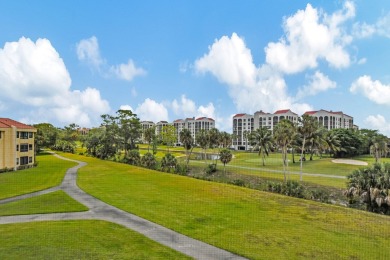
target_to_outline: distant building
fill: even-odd
[[[180,143],[180,133],[183,129],[187,129],[190,131],[195,143],[196,143],[196,137],[198,132],[202,130],[208,131],[209,130],[213,128],[215,128],[215,120],[211,118],[206,117],[202,117],[195,119],[195,117],[191,117],[193,118],[179,119],[178,119],[173,122],[173,126],[175,127],[177,135],[177,142]]]
[[[88,135],[88,134],[91,129],[90,128],[86,128],[85,127],[81,128],[78,128],[77,131],[79,135],[84,136]]]
[[[281,120],[286,119],[294,123],[297,123],[299,118],[298,114],[294,113],[289,109],[285,109],[287,110],[278,110],[273,113],[273,114],[262,112],[264,111],[259,111],[254,114],[254,129],[257,129],[261,127],[266,127],[271,130],[275,129],[274,128]]]
[[[163,131],[163,129],[164,127],[169,125],[170,124],[166,121],[159,121],[158,123],[157,121],[156,128],[156,135],[159,136],[160,136]]]
[[[245,150],[252,149],[248,141],[248,135],[253,131],[262,127],[265,127],[273,131],[275,127],[281,120],[286,119],[295,124],[298,124],[299,115],[288,109],[283,110],[276,110],[273,114],[260,111],[255,112],[254,115],[243,113],[234,115],[232,121],[233,140],[232,143],[234,148],[238,150]],[[355,129],[359,128],[353,124],[353,117],[347,115],[340,111],[336,112],[322,110],[317,111],[309,111],[305,113],[316,118],[320,125],[329,130],[337,128]]]
[[[141,123],[140,121],[142,130],[141,134],[141,138],[142,142],[146,143],[145,136],[144,137],[145,130],[150,129],[148,128],[152,128],[156,126],[154,122],[150,121],[141,121]]]
[[[236,114],[233,118],[233,146],[238,150],[247,150],[249,146],[248,137],[248,136],[254,129],[254,116],[249,114],[243,113],[239,114]]]
[[[18,169],[24,167],[32,166],[35,162],[35,135],[37,131],[34,127],[24,124],[8,118],[0,118],[0,170],[5,168],[17,170]]]
[[[316,118],[320,126],[322,126],[326,129],[330,130],[339,128],[352,129],[356,128],[353,123],[353,117],[347,115],[340,111],[336,112],[331,111],[327,111],[322,109],[323,110],[313,111],[309,111],[304,114],[306,114]]]

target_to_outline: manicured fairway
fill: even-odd
[[[73,199],[64,192],[60,190],[54,192],[30,198],[5,204],[0,204],[0,216],[15,215],[37,214],[42,213],[74,212],[82,211],[86,211],[89,209]]]
[[[390,218],[388,217],[340,207],[323,204],[227,185],[202,181],[181,176],[156,172],[121,164],[72,155],[65,155],[88,162],[88,166],[80,169],[78,185],[87,192],[110,204],[187,235],[244,256],[255,259],[390,259],[390,248],[387,241],[390,236]]]
[[[113,223],[102,221],[82,220],[84,221],[61,221],[41,222],[0,225],[0,259],[68,259],[72,260],[77,259],[190,259],[181,254],[157,243],[135,232]]]
[[[68,168],[76,165],[76,163],[59,159],[50,154],[37,155],[37,160],[39,163],[38,167],[24,170],[4,173],[0,173],[0,199],[16,196],[46,189],[60,184]]]

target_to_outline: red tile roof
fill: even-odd
[[[293,112],[289,109],[284,109],[286,110],[278,110],[273,114],[284,114],[290,112],[296,115],[297,115],[297,114]]]
[[[35,128],[29,125],[24,124],[8,118],[0,118],[0,127],[7,128],[11,128],[9,127],[13,126],[19,129],[35,129]]]
[[[214,119],[205,117],[201,117],[196,119],[197,120],[202,120],[207,119],[212,121],[216,121]]]
[[[286,113],[290,111],[290,109],[286,109],[284,110],[278,110],[273,114],[282,114]]]
[[[308,111],[303,114],[305,114],[312,115],[318,112],[319,111]]]
[[[240,113],[242,114],[237,114],[233,117],[241,117],[247,115],[244,113]]]

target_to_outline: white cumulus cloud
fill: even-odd
[[[377,80],[372,80],[370,76],[365,75],[360,77],[351,84],[350,91],[353,93],[360,93],[375,103],[383,105],[390,105],[390,85],[388,85],[384,84]]]
[[[371,115],[366,118],[365,121],[364,121],[367,126],[367,128],[377,130],[382,133],[385,134],[389,135],[390,133],[390,122],[387,121],[384,117],[384,116],[378,114],[376,115]]]
[[[127,63],[124,63],[116,65],[108,66],[106,61],[101,57],[98,41],[97,37],[93,36],[87,39],[83,39],[78,43],[76,44],[77,54],[79,60],[85,62],[91,66],[95,69],[100,72],[100,74],[106,77],[115,77],[122,80],[131,81],[136,77],[146,75],[146,71],[142,68],[137,67],[132,59],[129,59]]]
[[[353,36],[357,38],[366,38],[374,36],[372,35],[377,35],[382,36],[388,38],[390,38],[390,13],[387,13],[386,15],[379,17],[377,21],[373,24],[369,24],[365,22],[358,22],[353,25]]]
[[[261,109],[268,111],[273,111],[273,110],[293,107],[295,104],[293,99],[287,95],[287,87],[282,75],[266,64],[260,67],[255,66],[250,50],[246,46],[244,40],[235,33],[230,37],[224,36],[215,41],[213,45],[209,47],[209,52],[202,57],[195,61],[194,68],[199,73],[210,73],[216,77],[220,82],[228,85],[229,94],[239,111],[246,111],[251,113]],[[311,107],[305,104],[298,104],[300,106]]]
[[[134,63],[133,60],[130,59],[127,64],[121,64],[114,66],[113,65],[110,69],[110,71],[120,79],[126,80],[127,81],[131,81],[137,76],[141,76],[146,74],[146,72],[145,70],[141,68],[137,68]]]
[[[265,48],[266,56],[266,62],[281,72],[290,74],[301,72],[308,68],[316,68],[320,59],[326,60],[330,66],[338,68],[348,67],[350,63],[350,57],[345,48],[351,41],[351,37],[345,34],[342,28],[342,24],[347,20],[355,16],[355,11],[354,4],[348,0],[344,5],[343,9],[329,15],[320,10],[315,9],[308,3],[305,10],[300,10],[295,14],[285,19],[283,26],[285,34],[278,42],[272,42]]]
[[[99,46],[97,38],[95,36],[89,37],[91,38],[81,40],[76,46],[78,59],[86,62],[98,69],[99,69],[102,64],[104,64],[104,60],[102,58],[100,54]]]
[[[151,121],[155,122],[162,121],[168,121],[168,111],[164,104],[156,102],[156,101],[149,98],[146,98],[142,104],[139,104],[135,110],[135,112],[139,118],[143,121]]]
[[[307,96],[312,96],[317,94],[321,92],[328,91],[326,90],[336,88],[337,83],[329,79],[329,77],[318,71],[316,71],[313,75],[309,76],[309,83],[298,90],[297,97],[297,98],[301,98]]]
[[[58,53],[48,39],[39,39],[35,42],[28,38],[21,37],[17,42],[7,42],[2,49],[0,47],[0,93],[1,91],[0,102],[6,103],[10,99],[20,104],[20,109],[25,110],[24,114],[28,114],[30,118],[30,122],[53,121],[66,124],[75,123],[86,126],[90,126],[98,121],[100,114],[108,112],[110,109],[108,102],[101,97],[99,90],[89,87],[84,90],[71,90],[71,79],[63,61]]]
[[[177,101],[175,98],[172,102],[171,106],[173,111],[175,115],[180,116],[187,117],[193,117],[196,111],[196,105],[194,101],[190,99],[189,99],[184,95],[182,95],[180,101]]]

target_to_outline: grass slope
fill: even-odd
[[[12,172],[0,173],[0,199],[8,198],[41,190],[55,186],[60,184],[65,174],[67,169],[76,165],[76,163],[59,159],[50,154],[45,153],[37,156],[37,160],[39,163],[38,167]]]
[[[74,212],[83,211],[87,211],[88,208],[76,201],[68,195],[63,191],[59,190],[54,192],[30,198],[5,204],[0,205],[0,216],[17,215],[37,214],[44,213]]]
[[[189,259],[189,258],[177,252],[159,244],[135,232],[113,223],[101,221],[82,220],[84,221],[58,221],[0,225],[0,240],[1,246],[0,255],[0,259],[109,259]]]
[[[73,155],[65,155],[90,163],[85,167],[80,169],[78,184],[87,192],[110,204],[192,237],[253,259],[386,259],[390,258],[390,249],[387,244],[390,233],[390,218],[360,211],[323,204],[227,185],[202,181],[185,177],[157,172],[135,167]]]

